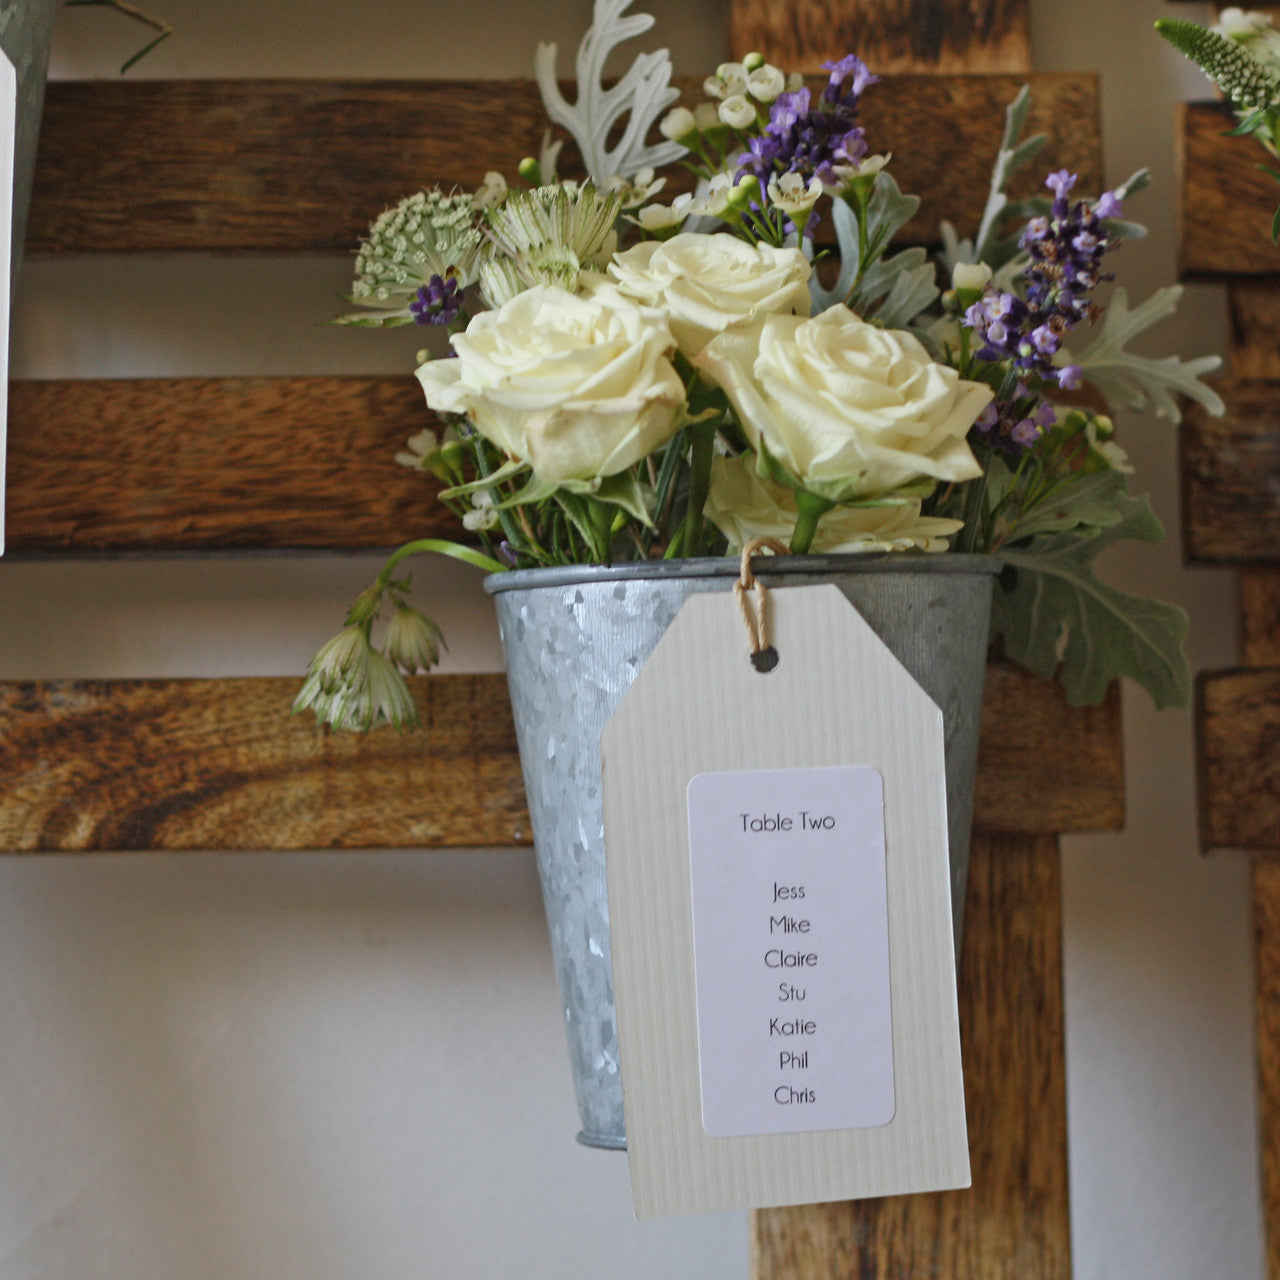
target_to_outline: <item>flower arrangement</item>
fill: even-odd
[[[625,13],[633,0],[595,0],[594,22],[577,55],[578,100],[570,105],[556,87],[554,46],[540,46],[535,67],[549,117],[577,142],[588,177],[557,180],[558,141],[519,166],[520,186],[492,173],[478,192],[418,192],[376,220],[358,255],[349,325],[445,325],[454,354],[420,361],[417,378],[446,430],[419,432],[397,459],[444,482],[440,496],[477,545],[427,538],[403,546],[351,608],[343,631],[317,653],[296,703],[337,728],[412,723],[415,711],[401,673],[429,669],[439,654],[439,630],[411,604],[399,564],[414,552],[443,552],[488,570],[736,553],[754,536],[781,538],[793,552],[997,553],[1003,558],[992,627],[1009,657],[1062,682],[1073,703],[1097,701],[1116,675],[1137,678],[1160,706],[1186,703],[1185,616],[1172,606],[1123,594],[1094,576],[1094,558],[1121,537],[1156,541],[1163,531],[1145,499],[1128,494],[1128,467],[1103,404],[1178,418],[1179,394],[1223,411],[1200,377],[1219,361],[1133,354],[1129,341],[1175,309],[1180,290],[1166,287],[1132,310],[1122,287],[1099,299],[1111,253],[1143,229],[1120,215],[1147,173],[1095,198],[1080,197],[1070,172],[1050,173],[1043,197],[1009,199],[1008,179],[1042,147],[1043,136],[1024,137],[1028,90],[1010,106],[983,216],[972,239],[944,224],[940,256],[893,243],[920,203],[902,192],[859,120],[859,102],[878,80],[854,54],[830,63],[820,86],[753,56],[717,67],[696,107],[676,106],[667,51],[641,54],[617,83],[604,87],[603,64],[615,45],[648,29],[653,18]],[[695,190],[661,202],[666,168],[692,170]],[[390,615],[379,645],[373,625]]]
[[[1155,29],[1192,61],[1222,91],[1235,110],[1239,124],[1223,136],[1253,136],[1274,157],[1280,157],[1280,32],[1275,31],[1269,14],[1232,7],[1222,10],[1217,23],[1207,28],[1183,19],[1158,19]],[[1278,204],[1271,228],[1273,242],[1280,239],[1280,208]],[[1280,182],[1280,170],[1265,164],[1258,166]]]

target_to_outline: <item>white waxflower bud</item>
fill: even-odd
[[[704,133],[718,127],[720,123],[717,104],[713,102],[703,102],[696,107],[694,113],[696,126],[699,131]]]
[[[992,268],[984,263],[956,263],[952,272],[952,287],[958,290],[983,290],[992,278]]]
[[[684,107],[675,107],[664,116],[659,125],[659,129],[663,136],[670,140],[677,141],[689,135],[697,130],[697,123],[693,112]]]
[[[743,94],[734,94],[721,102],[718,110],[719,120],[735,129],[745,129],[755,122],[757,118],[755,109]]]
[[[786,86],[785,76],[778,68],[766,64],[749,73],[748,82],[748,92],[758,101],[765,104],[772,103],[784,90]]]

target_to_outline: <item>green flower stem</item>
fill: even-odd
[[[790,545],[791,553],[802,554],[809,552],[820,518],[833,508],[836,504],[820,496],[804,490],[796,490],[795,495],[798,513],[798,517]]]
[[[470,547],[447,540],[430,538],[409,542],[398,549],[390,556],[374,583],[376,589],[385,589],[390,583],[394,570],[403,560],[412,555],[422,553],[436,553],[457,559],[487,572],[506,572],[508,566]]]
[[[711,461],[713,457],[716,426],[712,423],[698,423],[689,429],[691,440],[689,494],[683,529],[682,548],[685,556],[697,556],[703,549],[703,511],[709,490]]]
[[[986,471],[982,475],[968,483],[965,494],[963,513],[963,527],[960,533],[958,551],[965,553],[972,553],[977,549],[978,537],[981,525],[986,486]]]

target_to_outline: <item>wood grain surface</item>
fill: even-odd
[[[973,1186],[963,1191],[760,1211],[753,1215],[753,1275],[771,1280],[924,1280],[1068,1280],[1070,1273],[1061,955],[1061,899],[1059,862],[1053,838],[978,835],[973,842],[959,992]]]
[[[385,730],[363,736],[320,730],[310,716],[290,717],[289,706],[301,682],[291,678],[201,680],[63,681],[0,684],[0,849],[38,851],[444,847],[528,843],[529,829],[504,678],[499,675],[419,678],[413,682],[424,726],[414,735]]]
[[[990,73],[1019,73],[1031,65],[1027,0],[973,0],[969,3],[941,3],[937,0],[794,0],[784,5],[772,0],[732,0],[729,13],[729,44],[735,58],[755,50],[786,70],[818,71],[822,62],[853,51],[875,72]]]
[[[412,682],[424,718],[421,731],[400,735],[384,728],[364,737],[318,730],[310,718],[287,714],[299,680],[273,679],[0,682],[0,850],[27,851],[449,847],[525,843],[529,832],[504,676],[496,675],[419,677]],[[1026,673],[997,664],[989,674],[975,823],[1015,831],[1106,828],[1118,823],[1122,795],[1118,763],[1118,716],[1114,703],[1097,711],[1070,711],[1055,690]],[[1007,761],[1021,761],[1012,783],[995,777]]]
[[[28,237],[29,253],[194,250],[206,251],[351,252],[375,215],[426,184],[475,188],[490,168],[513,178],[520,158],[536,152],[545,121],[536,88],[531,81],[108,81],[54,83],[49,85]],[[932,240],[942,217],[971,233],[980,218],[991,166],[1003,129],[1003,112],[1025,77],[906,76],[867,92],[863,117],[873,151],[892,151],[898,185],[925,198],[920,215],[905,230],[907,240]],[[1097,189],[1101,181],[1097,84],[1092,75],[1053,73],[1030,76],[1035,99],[1030,127],[1049,132],[1053,141],[1022,180],[1022,190],[1036,189],[1050,170],[1065,166],[1082,173],[1082,190]],[[687,98],[700,100],[699,82],[684,80]],[[500,131],[489,126],[495,114],[504,121]]]
[[[1273,280],[1254,281],[1236,280],[1227,285],[1231,330],[1230,369],[1232,377],[1239,379],[1269,379],[1280,382],[1280,286]]]
[[[1257,854],[1280,854],[1280,666],[1205,673],[1197,680],[1196,701],[1198,725],[1197,761],[1200,772],[1201,837],[1204,847],[1244,850]]]
[[[1200,561],[1239,561],[1280,559],[1280,383],[1262,381],[1232,382],[1217,385],[1228,409],[1224,418],[1214,418],[1197,405],[1190,405],[1182,426],[1182,449],[1185,545],[1189,559]]]
[[[9,551],[17,553],[388,547],[417,536],[456,536],[461,530],[449,511],[434,500],[438,483],[393,461],[409,436],[434,422],[415,379],[407,372],[404,377],[328,378],[169,379],[18,382],[11,384],[7,530]]]
[[[1280,567],[1250,566],[1241,569],[1239,576],[1241,660],[1245,666],[1280,666]]]
[[[1225,138],[1220,135],[1235,126],[1235,117],[1223,103],[1197,103],[1183,108],[1180,131],[1180,270],[1185,277],[1273,276],[1280,272],[1280,250],[1269,238],[1273,214],[1280,199],[1280,184],[1256,166],[1267,159],[1267,152],[1252,138]]]
[[[1280,1280],[1280,862],[1258,861],[1253,866],[1253,913],[1256,965],[1256,1017],[1264,1218],[1266,1226],[1266,1280]]]

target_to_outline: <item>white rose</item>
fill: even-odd
[[[458,358],[430,361],[417,370],[429,407],[439,412],[466,414],[478,431],[509,456],[529,462],[539,479],[557,484],[613,475],[631,466],[668,439],[678,426],[685,399],[685,387],[668,357],[674,344],[663,317],[604,287],[584,298],[554,286],[537,286],[521,293],[495,311],[481,312],[453,342]]]
[[[754,455],[746,454],[733,458],[713,457],[710,487],[704,512],[727,539],[731,551],[738,551],[753,537],[771,537],[790,544],[798,516],[794,491],[764,479],[757,473]],[[930,552],[947,551],[947,538],[961,529],[962,521],[921,515],[919,498],[884,506],[836,506],[821,517],[809,551],[819,553],[920,550]]]
[[[672,334],[681,351],[692,358],[717,334],[765,315],[784,312],[807,315],[810,308],[808,282],[812,267],[799,249],[752,245],[727,233],[710,234],[681,233],[663,242],[643,242],[615,257],[607,270],[625,296],[667,310]]]
[[[961,379],[954,369],[935,363],[921,343],[907,332],[878,329],[843,306],[835,306],[811,319],[776,315],[717,336],[694,361],[723,387],[753,448],[761,448],[800,486],[833,502],[888,494],[923,477],[962,482],[982,473],[964,438],[993,393],[987,386]]]

